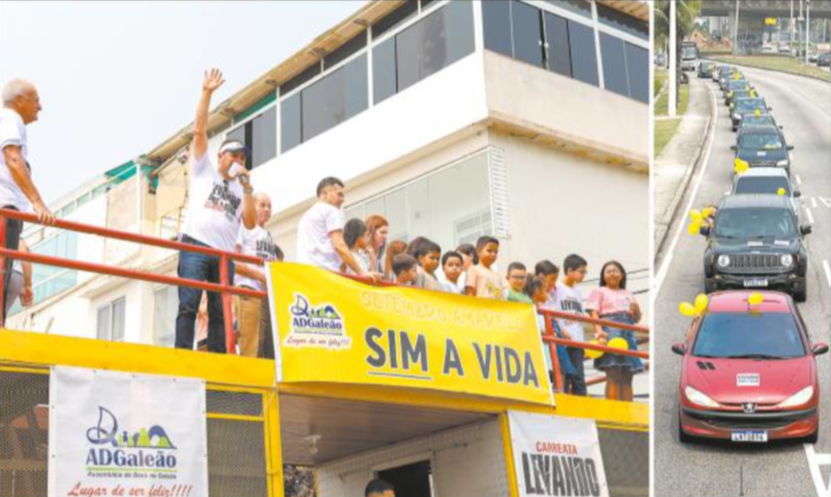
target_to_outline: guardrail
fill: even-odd
[[[211,283],[102,264],[78,261],[28,252],[22,252],[5,248],[7,222],[9,218],[29,223],[46,225],[33,214],[0,208],[0,272],[4,271],[6,258],[130,279],[199,289],[205,291],[220,293],[222,300],[227,353],[236,354],[236,344],[231,307],[232,295],[266,298],[268,293],[234,286],[230,282],[228,266],[229,261],[236,261],[262,266],[265,261],[256,257],[137,234],[57,219],[51,227],[172,250],[187,251],[218,257],[220,261],[220,284]],[[540,338],[547,344],[552,363],[556,391],[563,391],[562,377],[555,345],[601,351],[609,353],[649,359],[648,352],[623,350],[606,346],[567,340],[558,338],[554,332],[551,322],[556,318],[632,331],[647,336],[639,339],[639,344],[648,340],[649,328],[641,325],[630,325],[568,313],[539,308],[536,310],[545,317],[545,331]],[[371,279],[350,275],[341,276],[376,286],[397,286],[390,282],[375,282]],[[587,380],[587,385],[604,382],[603,376]],[[4,291],[4,278],[0,277],[0,296]],[[0,328],[5,324],[0,314]]]

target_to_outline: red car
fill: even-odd
[[[789,295],[777,292],[726,291],[710,294],[708,310],[691,324],[685,342],[673,346],[671,350],[684,357],[679,387],[680,408],[679,417],[679,438],[684,444],[696,437],[729,440],[735,442],[766,442],[770,440],[798,438],[814,444],[818,440],[820,386],[818,380],[816,357],[829,351],[826,343],[811,344],[809,334],[801,315]],[[752,306],[747,299],[755,293],[763,295],[763,302]]]

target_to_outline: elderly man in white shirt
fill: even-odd
[[[2,91],[2,100],[3,106],[0,110],[0,183],[0,208],[22,211],[34,210],[42,223],[53,224],[54,218],[33,182],[29,164],[27,160],[28,148],[26,126],[36,121],[42,108],[37,90],[31,83],[18,79],[7,82]],[[7,222],[5,247],[14,250],[19,248],[20,235],[22,231],[22,222],[10,219]],[[4,269],[3,322],[5,322],[8,294],[12,272],[13,260],[6,258]]]

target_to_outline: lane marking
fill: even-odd
[[[693,191],[686,206],[683,217],[684,220],[691,209],[696,198],[706,172],[714,142],[715,134],[717,128],[718,110],[718,105],[713,88],[709,85],[704,85],[710,94],[712,107],[712,123],[706,152],[703,159],[704,161],[695,182]],[[655,276],[655,288],[654,297],[656,300],[672,262],[677,244],[684,229],[684,223],[682,219],[679,225],[664,258],[661,266]]]
[[[795,176],[798,184],[801,186],[802,184],[801,176],[797,174]]]
[[[816,198],[814,197],[810,197],[810,200],[812,204],[813,208],[818,208],[818,203]]]
[[[831,490],[831,487],[826,486],[820,470],[820,465],[824,465],[831,464],[831,454],[816,454],[813,444],[804,444],[804,446],[809,465],[809,470],[813,480],[817,494],[817,497],[823,497],[828,495]]]
[[[831,266],[827,260],[823,260],[822,263],[827,281],[828,281],[828,285],[831,289]]]
[[[815,222],[812,212],[810,208],[805,208],[806,217],[808,218],[809,224],[813,225]]]

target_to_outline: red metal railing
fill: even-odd
[[[6,257],[35,263],[138,280],[188,287],[221,294],[226,338],[226,351],[235,355],[236,349],[232,313],[232,295],[241,295],[265,298],[267,293],[232,286],[229,276],[228,263],[234,261],[263,266],[263,261],[256,257],[173,241],[99,227],[63,220],[56,220],[52,227],[145,245],[175,250],[192,252],[218,257],[220,261],[220,284],[211,283],[100,264],[71,260],[28,252],[22,252],[5,248],[7,223],[9,218],[29,223],[42,224],[35,214],[26,213],[0,208],[0,271],[4,270]],[[0,278],[0,296],[4,293],[5,278]],[[0,326],[5,325],[0,314]]]
[[[220,284],[211,283],[100,264],[66,259],[29,252],[22,252],[5,248],[7,220],[12,219],[35,224],[44,224],[33,214],[4,209],[0,209],[0,271],[4,270],[6,257],[29,262],[138,280],[193,288],[221,294],[222,300],[227,353],[236,354],[236,345],[231,308],[232,294],[267,299],[267,293],[233,286],[229,280],[228,261],[235,261],[262,266],[264,261],[256,257],[142,235],[57,219],[52,227],[145,245],[175,250],[193,252],[220,258]],[[565,346],[648,359],[650,355],[646,352],[625,350],[605,346],[567,340],[559,338],[554,333],[551,321],[556,318],[632,331],[641,334],[650,335],[649,327],[630,325],[584,316],[538,308],[538,312],[544,316],[546,329],[542,339],[548,346],[554,372],[555,388],[559,391],[563,390],[562,377],[555,345]],[[369,279],[352,275],[341,275],[351,279],[378,286],[397,286],[390,282],[375,282]],[[604,376],[586,381],[593,384],[605,381]],[[4,278],[0,277],[0,296],[4,291]],[[0,328],[5,324],[0,314]],[[638,340],[648,342],[648,337]]]

